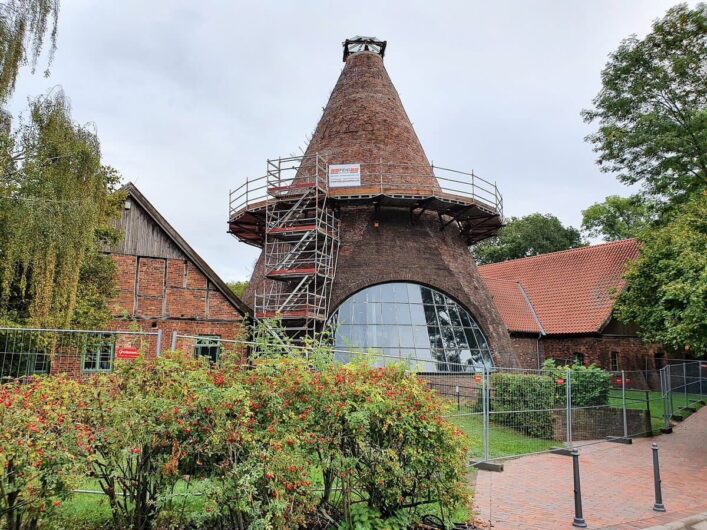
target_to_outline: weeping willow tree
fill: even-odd
[[[102,164],[98,138],[94,132],[73,122],[68,102],[62,92],[31,101],[27,117],[21,120],[17,129],[6,137],[2,159],[2,175],[0,183],[0,318],[14,322],[45,327],[99,326],[109,318],[107,302],[114,293],[114,270],[112,261],[100,251],[117,239],[118,235],[111,222],[118,212],[122,196],[114,191],[120,181],[116,171]]]
[[[46,75],[51,64],[56,46],[58,16],[60,4],[60,0],[5,0],[0,6],[0,104],[4,104],[14,90],[19,70],[22,66],[30,64],[34,72],[45,42],[48,31],[50,42]]]

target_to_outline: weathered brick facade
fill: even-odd
[[[505,366],[515,366],[516,362],[512,355],[504,355],[512,351],[510,339],[493,303],[476,271],[476,265],[464,242],[454,230],[440,231],[440,225],[434,214],[428,214],[414,221],[407,210],[380,210],[377,229],[373,223],[374,210],[370,207],[341,209],[341,243],[338,260],[337,276],[332,295],[331,308],[335,309],[344,300],[361,289],[378,283],[394,281],[408,281],[429,286],[449,295],[470,311],[483,331],[495,356],[495,363]]]
[[[408,193],[415,196],[421,189],[431,196],[439,191],[439,185],[418,138],[384,66],[382,55],[364,51],[349,55],[304,156],[323,155],[329,164],[361,164],[361,185],[345,189],[345,193],[362,200],[336,201],[343,191],[337,187],[329,198],[341,223],[340,232],[341,239],[329,310],[330,315],[347,297],[360,290],[379,283],[399,281],[412,282],[432,287],[452,297],[470,312],[481,328],[499,365],[514,366],[510,337],[477,271],[476,266],[458,226],[452,222],[442,231],[443,208],[424,213],[422,204],[392,205],[371,196],[377,194],[400,197]],[[254,304],[256,292],[261,292],[265,282],[265,258],[261,254],[244,299],[249,304]],[[305,158],[298,175],[304,174],[310,159]]]
[[[540,341],[535,337],[512,336],[513,345],[523,366],[527,368],[537,368],[536,346],[539,346],[539,358],[541,363],[546,359],[551,358],[566,361],[572,361],[577,353],[581,355],[586,365],[593,363],[607,369],[611,368],[611,353],[616,352],[618,361],[617,365],[619,370],[651,370],[656,368],[656,356],[660,359],[663,350],[657,345],[644,343],[637,336],[607,336],[598,335],[588,336],[543,337]]]
[[[149,356],[157,355],[158,340],[154,333],[161,332],[161,351],[171,348],[172,334],[195,336],[212,336],[227,340],[243,338],[243,321],[249,309],[227,287],[134,186],[130,184],[125,187],[128,195],[119,224],[124,239],[109,252],[116,266],[117,297],[108,305],[114,317],[107,331],[149,332],[154,334],[142,335],[135,333],[112,335],[115,352],[124,347],[135,348]],[[52,373],[65,372],[81,377],[81,365],[84,354],[79,345],[58,353],[52,361]],[[178,339],[176,348],[188,351],[194,348],[194,339]]]

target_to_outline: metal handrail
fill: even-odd
[[[388,192],[402,196],[409,189],[411,195],[435,196],[448,199],[450,195],[472,200],[493,209],[502,216],[503,200],[496,183],[477,176],[473,171],[468,172],[432,165],[377,162],[361,163],[361,175],[378,181],[378,185],[361,186],[367,193],[347,193],[346,197],[366,196],[371,194],[372,189],[381,194]],[[267,175],[248,180],[236,189],[229,192],[229,218],[235,214],[256,204],[266,201],[269,196],[268,189],[274,186],[285,187],[291,184],[295,179],[314,183],[327,191],[326,167],[322,166],[322,159],[317,154],[307,157],[293,157],[269,160]],[[419,177],[426,178],[434,175],[436,181],[435,185],[399,183],[389,184],[383,182],[391,178],[406,177]],[[314,160],[311,175],[298,175],[300,167],[310,160]],[[465,179],[440,176],[440,171],[468,177]],[[284,167],[283,164],[299,163]]]

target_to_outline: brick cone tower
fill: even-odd
[[[256,317],[281,316],[283,324],[294,336],[319,329],[344,301],[365,288],[388,282],[406,282],[422,285],[443,293],[468,311],[483,332],[497,364],[514,366],[510,337],[478,273],[468,246],[494,234],[502,224],[502,200],[495,185],[474,175],[431,166],[385,68],[383,60],[387,43],[372,38],[358,37],[344,42],[344,67],[303,158],[269,160],[267,176],[249,181],[230,195],[229,231],[240,240],[264,249],[254,270],[244,301],[255,310]]]

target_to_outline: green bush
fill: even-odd
[[[51,378],[32,378],[25,384],[18,382],[8,383],[0,386],[0,527],[9,530],[35,529],[44,526],[52,519],[61,503],[69,497],[75,477],[81,470],[81,463],[75,461],[72,450],[76,442],[75,432],[71,425],[71,419],[77,407],[76,397],[81,387],[77,382],[61,377]]]
[[[607,406],[609,401],[609,395],[611,388],[611,374],[593,364],[587,367],[577,363],[557,366],[554,359],[547,359],[543,365],[543,370],[547,371],[554,380],[566,379],[569,370],[571,381],[571,399],[573,407]],[[558,385],[556,390],[555,399],[556,406],[566,406],[566,390],[563,385]]]
[[[554,431],[551,413],[553,407],[557,384],[552,378],[546,375],[523,374],[517,373],[495,373],[490,376],[491,387],[490,392],[490,421],[512,428],[529,436],[549,439],[553,438]]]
[[[20,523],[9,528],[62,527],[54,508],[70,495],[69,476],[81,473],[102,489],[116,529],[145,530],[214,528],[249,529],[315,527],[342,528],[405,528],[415,525],[426,513],[435,513],[449,523],[450,513],[468,505],[467,438],[443,418],[444,404],[425,383],[399,366],[376,369],[362,363],[339,365],[320,353],[307,360],[296,355],[256,358],[248,370],[224,363],[216,365],[176,353],[168,353],[156,359],[116,362],[116,372],[75,381],[43,378],[30,385],[0,386],[0,464],[10,462],[10,470],[22,464],[29,471],[46,468],[46,482],[23,483],[9,500]],[[4,489],[14,478],[4,473]]]

